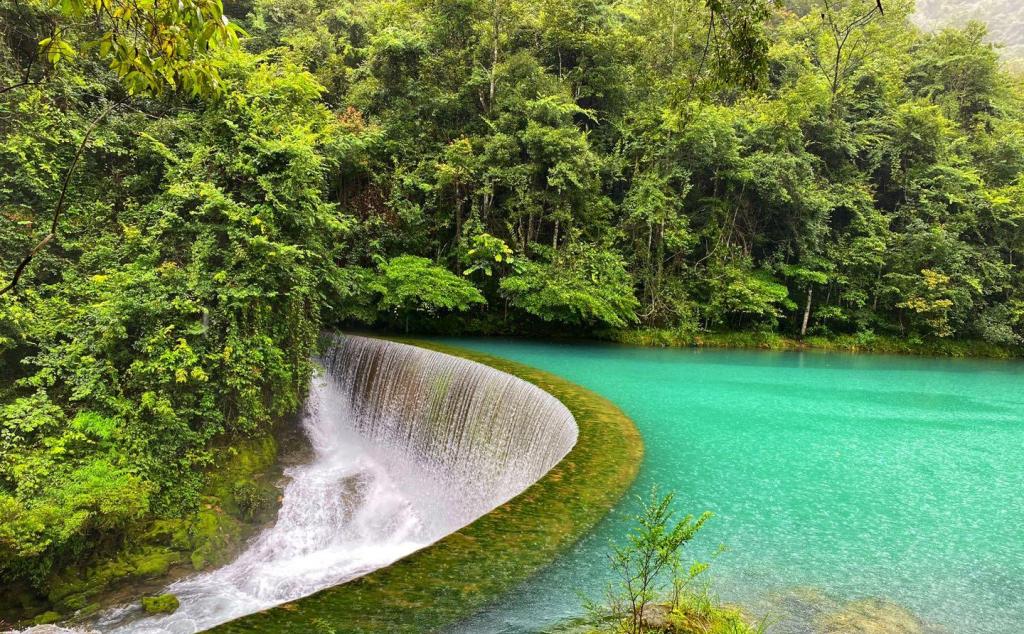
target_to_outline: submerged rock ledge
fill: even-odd
[[[568,455],[525,491],[483,516],[432,545],[389,566],[348,583],[329,588],[302,599],[232,621],[214,629],[219,632],[301,632],[322,631],[353,632],[418,632],[435,630],[472,614],[550,562],[554,557],[591,529],[610,509],[634,480],[642,457],[642,442],[633,422],[612,403],[587,390],[551,374],[496,357],[429,342],[404,340],[407,344],[480,363],[522,379],[561,401],[578,425],[578,440]],[[431,420],[460,425],[457,412],[445,412],[443,401],[423,410],[422,401],[393,384],[382,391],[379,383],[353,404],[372,418],[372,408],[393,408],[397,402],[418,403],[412,420],[428,411]],[[416,351],[396,339],[388,361],[375,353],[358,362],[365,366],[358,370],[367,387],[380,380],[380,363],[394,363],[405,354],[420,370],[411,369],[414,383],[427,377]],[[397,434],[423,432],[394,426],[401,422],[393,420],[384,425],[372,424],[373,433]],[[503,480],[473,459],[465,477],[475,470],[483,482]],[[500,451],[496,463],[515,470],[520,452]],[[458,435],[470,441],[488,433],[483,427],[471,431],[459,428]],[[412,448],[432,443],[433,431],[409,441]],[[457,457],[447,460],[443,468],[465,469]],[[544,460],[531,460],[530,464],[544,464]],[[530,452],[545,450],[539,445]]]

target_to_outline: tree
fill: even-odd
[[[414,256],[399,256],[378,264],[378,277],[370,285],[370,289],[380,294],[379,307],[383,311],[396,313],[403,320],[407,332],[409,325],[409,317],[414,313],[434,314],[443,310],[465,311],[473,305],[487,303],[482,294],[467,280],[461,278],[425,258]]]
[[[642,295],[644,307],[643,320],[647,323],[677,323],[686,311],[685,302],[680,299],[665,267],[681,257],[696,241],[688,226],[688,219],[682,212],[683,203],[690,188],[689,174],[682,172],[666,175],[640,172],[636,174],[623,203],[625,226],[630,238],[629,251],[635,254],[637,276],[643,287]]]
[[[11,27],[8,39],[16,45],[38,39],[38,50],[15,51],[21,79],[0,84],[0,95],[41,83],[60,65],[83,54],[95,54],[109,65],[131,95],[157,96],[170,91],[184,90],[195,96],[214,97],[223,89],[218,67],[224,62],[216,52],[237,47],[239,30],[224,14],[221,0],[181,0],[177,2],[152,2],[144,0],[102,0],[94,3],[81,0],[31,0],[24,9],[16,3],[12,11],[5,5],[0,15],[13,14],[32,18]],[[0,288],[0,296],[13,291],[33,259],[56,238],[71,180],[82,154],[97,128],[115,108],[128,99],[123,98],[104,107],[87,128],[66,171],[49,223],[49,229],[18,262],[7,284]]]
[[[790,300],[787,287],[776,280],[769,271],[751,269],[749,261],[741,258],[735,261],[724,263],[716,276],[708,281],[709,300],[707,306],[707,318],[710,323],[720,323],[734,317],[739,320],[749,320],[747,325],[752,325],[756,327],[774,326],[784,309],[791,310],[797,306]]]
[[[605,606],[592,606],[599,614],[607,608],[620,631],[630,634],[640,634],[644,629],[645,612],[660,598],[664,596],[681,567],[682,551],[713,515],[707,511],[698,518],[690,515],[677,519],[673,508],[674,494],[670,493],[660,498],[653,490],[634,519],[635,526],[629,533],[624,544],[614,546],[608,557],[611,568],[616,580],[609,583],[605,593]]]
[[[310,358],[321,328],[323,301],[338,278],[333,252],[346,244],[346,224],[333,204],[323,200],[323,172],[345,160],[342,139],[349,135],[317,100],[321,88],[305,70],[235,51],[222,76],[231,96],[198,111],[160,118],[116,112],[97,149],[84,153],[77,183],[79,194],[67,207],[60,248],[47,256],[40,280],[20,294],[0,297],[0,325],[17,363],[6,365],[0,394],[0,570],[5,581],[46,586],[53,571],[68,570],[140,545],[142,532],[158,517],[183,521],[198,512],[214,440],[264,435],[272,422],[300,407],[312,368]],[[19,164],[2,178],[0,210],[12,209],[8,192],[20,184],[30,192],[34,171]],[[0,143],[5,157],[16,156],[21,144]],[[54,116],[53,111],[41,108],[38,117]]]
[[[913,66],[908,73],[908,86],[919,96],[927,96],[943,105],[948,117],[956,121],[967,130],[979,123],[986,123],[986,119],[993,114],[999,89],[999,55],[993,44],[985,42],[987,29],[979,22],[969,22],[963,30],[948,29],[927,36],[914,46]]]
[[[501,291],[510,299],[511,304],[543,320],[572,325],[599,325],[623,327],[636,321],[635,311],[638,305],[633,288],[633,282],[620,256],[592,245],[578,243],[552,253],[552,260],[547,263],[528,262],[521,265],[521,271],[506,277],[501,283]]]
[[[798,265],[787,265],[780,267],[780,272],[786,277],[794,281],[800,287],[806,290],[806,301],[800,328],[800,337],[805,336],[807,331],[810,317],[812,304],[814,285],[824,285],[828,280],[828,274],[822,271],[810,268],[806,268]]]
[[[237,46],[239,29],[225,15],[221,0],[181,0],[177,2],[148,2],[144,0],[105,0],[101,2],[86,2],[82,0],[32,0],[35,6],[45,5],[59,11],[49,19],[49,34],[39,41],[40,53],[48,63],[54,66],[84,54],[95,54],[103,61],[107,62],[131,93],[151,95],[182,89],[194,95],[213,95],[222,90],[218,67],[223,63],[216,58],[217,49]],[[31,62],[26,69],[26,84],[32,80]],[[12,90],[13,84],[0,90]]]
[[[501,239],[486,233],[479,233],[470,240],[471,247],[463,255],[463,263],[469,267],[462,272],[466,277],[478,272],[483,272],[487,277],[491,277],[497,268],[507,266],[516,267],[517,261],[511,248]]]

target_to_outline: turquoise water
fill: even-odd
[[[712,563],[713,590],[724,600],[740,603],[754,614],[768,614],[775,633],[813,632],[821,627],[819,619],[842,602],[875,596],[906,608],[930,625],[924,631],[981,634],[1024,633],[1024,363],[805,353],[647,349],[613,346],[456,339],[450,343],[506,357],[562,375],[611,399],[634,418],[646,442],[646,456],[633,494],[648,492],[652,486],[675,491],[684,511],[716,513],[690,554],[705,560],[721,542],[729,549]],[[579,614],[579,592],[596,596],[607,580],[606,552],[609,541],[625,533],[625,517],[638,507],[628,499],[593,533],[531,582],[456,630],[464,632],[536,632],[561,619]]]

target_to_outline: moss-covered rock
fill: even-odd
[[[50,605],[45,595],[41,594],[30,587],[25,583],[14,585],[5,586],[0,585],[0,622],[11,623],[30,623],[35,616],[50,609]]]
[[[93,602],[78,610],[75,614],[75,618],[83,618],[91,616],[99,612],[103,607],[101,603],[97,602]]]
[[[216,450],[217,462],[210,470],[200,507],[195,513],[184,517],[160,519],[138,529],[120,550],[99,554],[92,564],[55,571],[38,589],[27,587],[0,587],[0,619],[27,624],[40,612],[56,614],[58,618],[100,609],[105,597],[131,584],[133,589],[140,581],[157,582],[179,566],[188,565],[197,570],[225,563],[233,557],[248,535],[275,512],[278,446],[274,437],[239,440]]]
[[[180,604],[176,596],[172,594],[163,594],[158,596],[148,597],[143,597],[141,600],[142,609],[147,613],[154,614],[167,614],[175,612],[178,608]]]
[[[54,611],[47,611],[35,617],[32,622],[36,625],[44,625],[56,623],[61,619],[61,614]]]
[[[166,574],[172,566],[184,561],[183,554],[171,548],[162,546],[140,546],[130,551],[124,552],[117,557],[84,569],[68,569],[50,579],[48,598],[54,609],[65,614],[83,609],[90,605],[95,597],[117,584],[122,582],[154,579]]]
[[[245,520],[250,521],[263,517],[272,506],[278,490],[267,483],[248,481],[237,481],[232,490],[232,498],[238,510],[239,516]]]
[[[171,519],[161,519],[156,521],[148,528],[143,537],[143,542],[166,546],[172,549],[181,551],[190,550],[191,546],[191,537],[189,533],[189,527],[191,523],[191,518],[175,518]]]
[[[152,578],[165,575],[173,564],[178,563],[181,559],[179,554],[171,550],[163,548],[149,548],[133,555],[128,558],[129,568],[127,575],[133,578]]]
[[[277,459],[278,446],[274,438],[269,436],[234,443],[223,448],[217,466],[211,470],[205,493],[208,498],[214,498],[223,511],[237,518],[245,520],[256,516],[257,507],[264,508],[261,502],[274,500],[273,483],[266,480],[263,476],[272,471]]]
[[[848,602],[840,610],[819,619],[819,626],[822,634],[925,634],[927,626],[920,618],[904,607],[888,601],[876,598],[867,598]]]
[[[53,603],[53,607],[61,611],[62,613],[69,614],[78,610],[86,606],[89,602],[89,598],[103,588],[99,588],[94,592],[81,592],[68,595]]]
[[[905,607],[881,598],[865,598],[846,601],[841,598],[831,595],[819,588],[800,586],[769,595],[762,611],[778,626],[788,631],[797,629],[813,631],[819,634],[949,634],[945,628],[928,622]]]

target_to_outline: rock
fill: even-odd
[[[868,598],[849,601],[843,601],[817,588],[811,587],[795,587],[768,596],[763,604],[759,606],[757,614],[767,615],[774,628],[818,634],[950,634],[945,628],[929,623],[903,606],[881,598]]]
[[[164,594],[152,597],[143,597],[141,601],[142,608],[146,613],[155,614],[169,614],[175,612],[178,608],[180,604],[176,596],[172,594]]]
[[[672,612],[671,606],[664,604],[650,603],[643,607],[641,615],[641,624],[644,628],[657,631],[672,631],[673,626],[670,620],[670,616]]]
[[[69,629],[50,624],[37,625],[21,631],[17,634],[101,634],[99,631],[95,630]]]
[[[822,617],[820,621],[821,631],[825,634],[927,634],[926,624],[914,614],[902,606],[878,598],[869,598],[845,603],[840,610]]]

